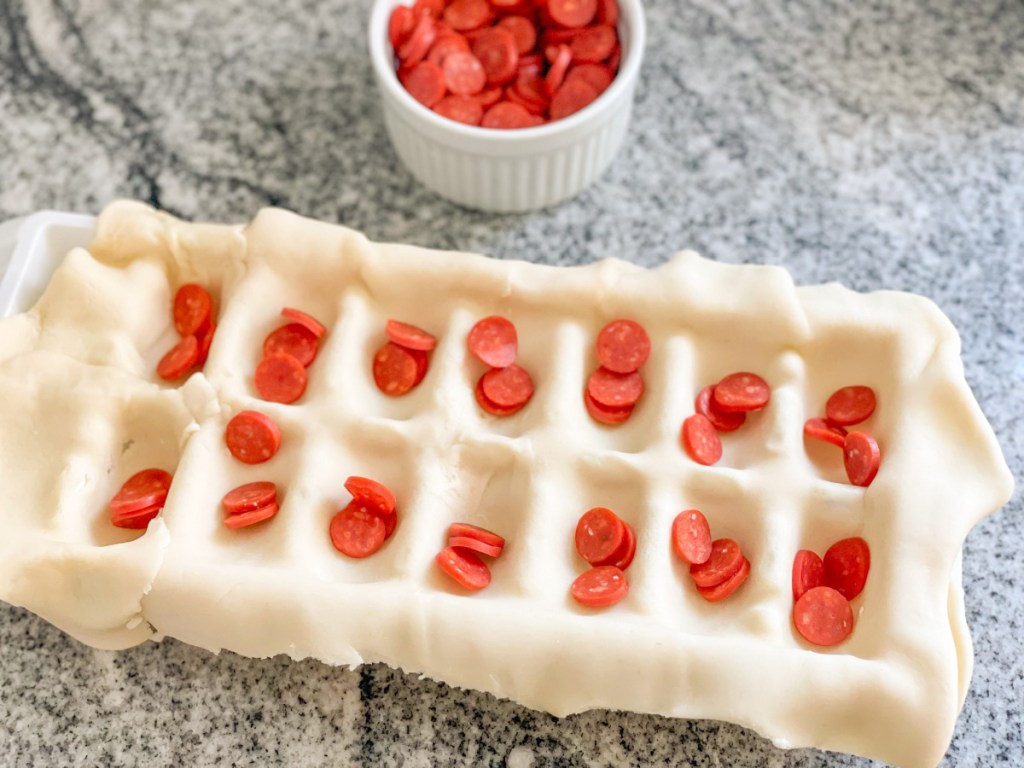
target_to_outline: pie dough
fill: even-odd
[[[30,609],[89,645],[119,649],[167,635],[212,650],[264,657],[282,653],[342,665],[380,662],[561,715],[597,707],[726,720],[754,729],[783,747],[810,746],[855,753],[912,768],[936,765],[947,748],[971,673],[972,653],[960,583],[960,550],[969,528],[1007,501],[1013,483],[994,436],[964,380],[957,333],[932,302],[899,292],[856,294],[837,285],[799,287],[778,267],[720,265],[685,251],[653,271],[612,259],[578,268],[558,268],[369,241],[358,232],[267,209],[246,226],[189,225],[138,203],[119,202],[102,212],[92,246],[71,251],[35,308],[0,322],[0,522],[0,599]],[[818,550],[846,536],[863,536],[871,546],[872,566],[864,593],[853,602],[856,626],[849,640],[832,649],[810,647],[791,628],[790,566],[798,548]],[[632,317],[648,330],[654,350],[643,370],[647,392],[626,424],[611,429],[589,419],[581,399],[599,328],[616,317]],[[580,513],[597,504],[614,509],[639,535],[627,600],[598,612],[574,604],[567,588],[585,566],[573,551],[572,532]],[[774,387],[770,405],[724,439],[725,455],[713,468],[696,465],[679,447],[679,429],[701,388],[736,370],[754,370]],[[801,428],[835,389],[867,383],[880,397],[870,430],[882,446],[882,468],[868,489],[849,485],[835,447],[805,445]],[[472,386],[484,369],[465,349],[466,334],[477,319],[502,314],[518,326],[521,364],[538,384],[532,402],[516,416],[496,420],[476,406]],[[716,536],[736,538],[754,567],[746,585],[723,603],[705,603],[670,550],[671,521],[680,510],[695,507],[706,513]],[[329,327],[302,399],[292,406],[260,401],[251,382],[266,334],[280,325],[282,306],[299,307]],[[342,481],[355,473],[384,482],[398,497],[399,527],[380,553],[363,561],[348,560],[332,548],[327,532],[331,516],[349,500]],[[155,378],[155,363],[177,340],[169,308],[175,289],[196,281],[214,294],[219,324],[205,369],[177,387]],[[424,382],[403,398],[387,398],[373,384],[369,363],[390,317],[422,326],[440,339]],[[432,564],[454,520],[483,525],[509,541],[486,591],[466,595]],[[114,529],[106,503],[129,475],[153,465],[175,473],[166,506],[145,532]],[[262,410],[282,426],[282,448],[271,462],[250,467],[232,459],[223,440],[225,422],[242,409]],[[251,479],[277,482],[282,510],[271,521],[244,530],[226,529],[219,501],[228,490]]]

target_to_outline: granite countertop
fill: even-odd
[[[1024,443],[1024,4],[1018,0],[883,0],[877,3],[824,3],[811,0],[648,2],[649,42],[627,145],[597,185],[563,206],[530,215],[494,216],[460,209],[427,192],[401,168],[385,134],[364,42],[370,0],[179,0],[161,3],[0,0],[0,220],[47,208],[94,213],[115,197],[137,197],[189,218],[240,221],[269,203],[361,229],[373,238],[570,265],[613,254],[649,266],[688,246],[722,261],[782,264],[801,285],[837,279],[858,290],[903,289],[930,296],[962,332],[965,372],[1016,476],[1018,489],[1009,505],[977,526],[965,542],[965,600],[976,649],[974,681],[944,766],[1024,765],[1024,537],[1021,492]],[[865,766],[868,761],[807,750],[784,752],[739,726],[604,712],[559,719],[375,665],[349,672],[312,662],[218,656],[169,640],[115,653],[90,650],[24,610],[0,604],[0,765],[267,765],[700,766]]]

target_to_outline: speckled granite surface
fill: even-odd
[[[384,133],[363,41],[369,0],[236,0],[145,3],[0,0],[0,220],[45,208],[92,212],[119,195],[142,198],[189,218],[238,221],[270,202],[363,230],[373,237],[570,265],[614,254],[651,266],[684,246],[721,260],[775,263],[787,267],[801,284],[838,279],[857,289],[897,288],[929,295],[963,333],[965,371],[1021,485],[1024,451],[1024,4],[1018,0],[887,0],[866,4],[804,0],[649,2],[650,41],[627,146],[600,183],[569,204],[533,215],[496,217],[457,209],[422,189],[398,164]],[[216,656],[170,641],[115,654],[90,650],[23,610],[0,606],[0,765],[286,765],[731,766],[864,766],[866,761],[805,750],[786,753],[738,726],[601,712],[561,720],[382,668],[343,671],[312,663]],[[1019,489],[1009,505],[974,529],[965,546],[965,589],[978,660],[974,682],[944,766],[1024,765],[1024,527]]]

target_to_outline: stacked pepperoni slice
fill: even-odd
[[[114,526],[129,529],[145,529],[151,520],[155,518],[163,507],[172,481],[172,475],[166,471],[158,468],[148,468],[134,474],[124,483],[108,504],[111,510],[111,521]]]
[[[397,76],[410,95],[440,115],[462,123],[497,129],[527,128],[569,116],[590,104],[612,83],[618,69],[621,52],[617,31],[618,11],[617,0],[417,0],[413,6],[396,6],[389,20],[388,35],[398,63]]]
[[[436,347],[437,341],[434,336],[420,328],[394,319],[388,319],[385,329],[388,340],[374,355],[372,369],[374,380],[381,392],[389,396],[396,397],[406,394],[421,383],[428,371],[430,352]]]
[[[159,377],[167,381],[177,380],[197,366],[202,366],[206,361],[216,327],[213,318],[213,298],[206,289],[196,284],[184,284],[177,290],[173,304],[173,319],[176,328],[182,339],[159,360],[156,371]]]
[[[728,375],[716,384],[704,387],[695,399],[695,414],[684,420],[681,431],[680,440],[687,454],[697,463],[709,466],[715,464],[722,457],[722,444],[718,432],[730,432],[740,428],[745,423],[747,414],[764,408],[770,400],[772,390],[765,380],[756,374],[748,372],[737,372]]]
[[[613,425],[624,423],[632,414],[635,407],[645,390],[644,380],[639,371],[650,355],[651,343],[647,333],[639,323],[626,319],[619,319],[609,323],[599,332],[596,342],[596,353],[600,366],[589,377],[583,396],[586,409],[592,418],[602,424]]]
[[[222,505],[227,515],[224,520],[224,525],[231,529],[247,527],[267,520],[275,516],[279,510],[276,484],[268,481],[256,481],[239,486],[228,492],[222,499]]]
[[[629,587],[625,571],[633,561],[636,551],[637,541],[634,529],[611,510],[603,507],[595,507],[584,513],[578,521],[575,532],[575,544],[577,553],[592,567],[577,578],[570,587],[570,593],[577,602],[588,607],[601,608],[613,605],[627,596]]]
[[[868,433],[861,431],[849,431],[845,428],[865,422],[875,412],[877,401],[873,389],[863,385],[854,385],[840,388],[827,399],[824,418],[817,417],[806,420],[804,427],[804,435],[809,438],[827,442],[843,449],[844,463],[848,478],[852,485],[865,487],[871,484],[880,466],[880,450],[876,440]]]
[[[699,595],[709,602],[718,602],[732,595],[747,579],[751,570],[750,562],[743,554],[741,547],[735,540],[727,538],[712,540],[710,527],[706,518],[699,510],[691,509],[680,513],[672,523],[672,544],[674,550],[681,560],[690,565],[690,574]]]
[[[794,559],[792,573],[792,588],[794,601],[793,616],[794,626],[803,638],[813,645],[834,646],[844,641],[854,630],[854,617],[850,602],[863,591],[870,568],[870,550],[866,541],[858,536],[837,541],[828,549],[823,559],[811,550],[799,550]]]
[[[504,538],[494,532],[468,523],[456,522],[449,527],[447,546],[437,554],[435,561],[440,570],[461,586],[472,591],[478,591],[488,586],[491,580],[491,570],[481,557],[497,558],[503,553],[505,542]]]
[[[506,318],[499,316],[488,316],[477,322],[467,336],[467,347],[471,354],[490,368],[478,380],[475,389],[475,397],[481,408],[492,415],[502,417],[513,415],[523,408],[533,396],[534,386],[532,378],[528,372],[514,362],[518,352],[517,332],[513,323]]]
[[[333,546],[340,552],[349,557],[359,559],[371,556],[380,550],[397,526],[396,500],[394,494],[379,482],[361,476],[349,476],[343,485],[352,497],[351,501],[332,518],[329,528],[329,533]]]
[[[285,307],[280,314],[290,321],[268,334],[263,345],[263,358],[256,368],[254,382],[257,391],[264,400],[288,404],[294,402],[304,394],[307,383],[307,368],[316,358],[320,341],[326,333],[325,327],[314,318],[299,309]]]
[[[281,438],[280,428],[272,418],[260,412],[247,410],[237,414],[228,422],[225,432],[225,441],[230,453],[238,460],[247,464],[257,464],[265,462],[272,458],[280,448]]]

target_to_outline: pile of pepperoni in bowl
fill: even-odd
[[[396,5],[389,18],[388,35],[397,63],[398,79],[411,96],[438,114],[461,123],[495,129],[529,128],[570,116],[596,100],[611,84],[618,70],[621,48],[616,27],[619,11],[616,0],[416,0],[412,6]]]

